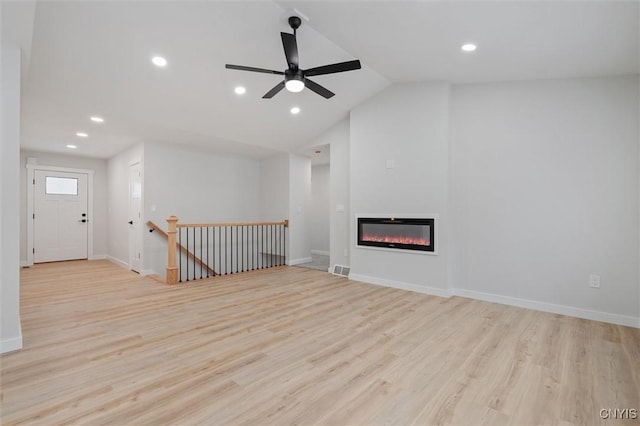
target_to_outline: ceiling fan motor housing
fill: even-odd
[[[285,85],[288,90],[292,92],[298,92],[305,88],[305,79],[303,71],[299,69],[294,70],[288,69],[285,72]]]
[[[303,71],[300,69],[294,70],[290,69],[286,69],[288,70],[285,70],[285,82],[291,80],[299,80],[304,82],[305,78],[304,77]]]

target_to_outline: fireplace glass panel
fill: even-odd
[[[428,219],[379,218],[358,218],[358,245],[410,250],[429,251],[434,252],[434,219]]]

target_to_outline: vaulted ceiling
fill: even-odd
[[[436,80],[464,83],[636,74],[640,73],[640,21],[639,2],[592,1],[484,2],[357,1],[220,1],[198,2],[172,1],[45,1],[3,5],[3,38],[23,47],[23,148],[70,153],[67,144],[77,145],[74,154],[108,158],[136,141],[162,141],[196,144],[258,157],[277,151],[298,151],[341,119],[356,105],[393,83]],[[285,21],[293,8],[308,18],[297,32],[302,69],[359,58],[364,69],[314,78],[337,95],[328,101],[308,90],[298,93],[282,92],[269,101],[261,96],[279,81],[280,76],[225,70],[225,62],[279,70],[286,68],[279,32],[291,30]],[[157,69],[150,61],[155,54],[167,57],[168,66]],[[463,53],[459,47],[468,41],[479,45],[474,53]],[[105,118],[105,122],[97,125],[88,119],[94,114]],[[241,97],[233,91],[240,84],[248,90]],[[294,117],[288,110],[297,105],[302,111]],[[89,133],[88,138],[77,138],[78,131]]]

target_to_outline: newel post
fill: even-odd
[[[167,218],[168,228],[168,239],[167,237],[168,245],[168,260],[166,272],[166,284],[177,284],[178,280],[178,273],[179,273],[176,261],[177,244],[176,239],[178,218],[173,215]]]

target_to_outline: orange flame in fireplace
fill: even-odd
[[[417,245],[430,246],[430,240],[422,238],[400,237],[381,236],[373,235],[364,235],[362,238],[363,241],[378,242],[413,245]]]

